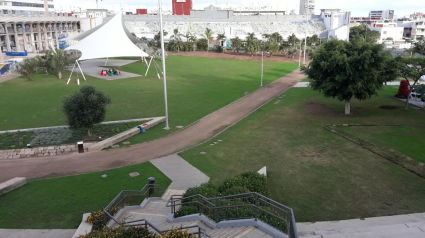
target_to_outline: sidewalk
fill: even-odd
[[[35,229],[0,229],[0,238],[71,238],[74,234],[76,230],[72,229],[51,229],[47,230]]]

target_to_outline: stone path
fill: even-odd
[[[196,187],[208,182],[210,178],[199,170],[190,164],[182,158],[176,154],[171,155],[156,159],[150,162],[155,166],[169,178],[173,181],[172,182],[162,197],[164,200],[168,200],[172,195],[182,195],[185,191],[191,187]]]
[[[54,177],[105,170],[148,161],[175,153],[196,145],[210,139],[241,120],[306,77],[297,70],[256,91],[206,116],[185,129],[166,137],[145,143],[134,145],[130,147],[94,153],[75,154],[51,157],[30,158],[26,158],[18,160],[2,160],[0,164],[0,183],[15,177],[39,178]]]
[[[76,230],[74,229],[52,229],[48,230],[32,229],[0,229],[0,238],[71,238],[74,234]]]
[[[295,83],[294,88],[304,88],[309,87],[309,82],[300,82],[296,84]],[[399,86],[400,84],[400,82],[399,81],[395,81],[393,82],[389,82],[388,81],[387,86]]]
[[[394,216],[378,217],[362,219],[356,219],[339,221],[304,223],[297,223],[298,233],[301,238],[379,238],[400,238],[404,237],[415,238],[425,238],[425,213],[417,213],[419,214],[400,215]]]
[[[139,77],[146,72],[141,69],[140,74],[136,74],[122,71],[121,75],[107,76],[101,76],[99,72],[103,69],[108,69],[112,67],[114,68],[118,68],[122,66],[136,62],[138,61],[134,60],[108,60],[106,67],[105,64],[106,59],[96,59],[94,60],[88,60],[81,62],[80,63],[82,70],[84,74],[93,77],[105,80],[114,80],[130,78]],[[74,73],[79,72],[79,71],[78,67],[74,72]],[[80,80],[83,80],[82,76],[80,74]],[[74,75],[73,78],[75,77]]]

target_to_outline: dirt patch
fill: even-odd
[[[223,53],[209,52],[209,53],[201,51],[196,51],[194,52],[178,52],[180,53],[172,52],[167,52],[168,55],[173,56],[177,56],[200,57],[210,58],[225,59],[230,59],[250,61],[261,61],[261,52],[252,56],[248,54],[242,53],[236,54],[238,53],[230,51]],[[265,55],[264,57],[264,61],[267,62],[298,62],[298,58],[288,58],[283,54],[277,54],[270,57]],[[307,59],[306,62],[309,63],[309,59]]]
[[[386,105],[378,107],[381,109],[388,110],[396,110],[402,108],[399,106],[393,106]]]
[[[223,68],[216,68],[216,71],[227,71],[229,69]]]
[[[322,104],[314,102],[308,102],[304,107],[304,113],[315,116],[330,117],[344,117],[344,115],[345,114],[336,112],[335,110],[328,107]]]
[[[136,94],[141,94],[150,93],[153,91],[137,91]]]

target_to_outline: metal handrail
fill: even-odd
[[[231,209],[252,208],[253,210],[250,218],[259,219],[268,224],[282,231],[287,233],[289,238],[298,238],[298,234],[294,214],[292,209],[259,193],[252,192],[248,193],[212,198],[207,198],[201,195],[196,195],[185,197],[182,195],[173,195],[167,203],[166,207],[171,207],[171,212],[175,215],[177,206],[188,205],[194,205],[198,207],[200,215],[203,213],[207,216],[218,222],[228,219],[229,220],[233,220],[236,218],[226,217],[224,218],[221,216],[223,212],[227,212]],[[274,218],[281,221],[286,225],[282,228],[279,228],[267,221],[263,220],[264,216],[265,215],[269,218]],[[243,213],[238,215],[240,216],[235,219],[244,219],[249,217],[244,217]]]
[[[138,223],[142,222],[144,223],[145,229],[147,229],[147,226],[151,227],[152,229],[160,235],[168,232],[173,230],[174,229],[163,230],[161,231],[147,220],[146,219],[142,219],[140,220],[132,221],[125,224],[124,226],[127,227],[138,226],[141,224],[129,224],[132,223]],[[211,238],[206,232],[206,230],[198,225],[193,225],[195,226],[184,226],[186,227],[180,226],[180,230],[186,230],[194,228],[198,228],[198,232],[190,232],[190,234],[194,235],[198,235],[198,237],[206,237]]]

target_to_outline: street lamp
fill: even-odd
[[[164,39],[163,28],[162,7],[162,0],[158,0],[159,4],[160,27],[161,45],[161,52],[163,68],[163,75],[164,93],[165,107],[166,125],[165,130],[170,130],[169,124],[168,107],[167,91],[166,76],[166,72],[165,53]]]
[[[302,40],[300,40],[300,46],[299,61],[299,69],[301,66],[301,62],[302,48]]]
[[[263,87],[263,77],[264,63],[264,51],[262,51],[262,62],[261,77],[261,83],[260,87]]]

